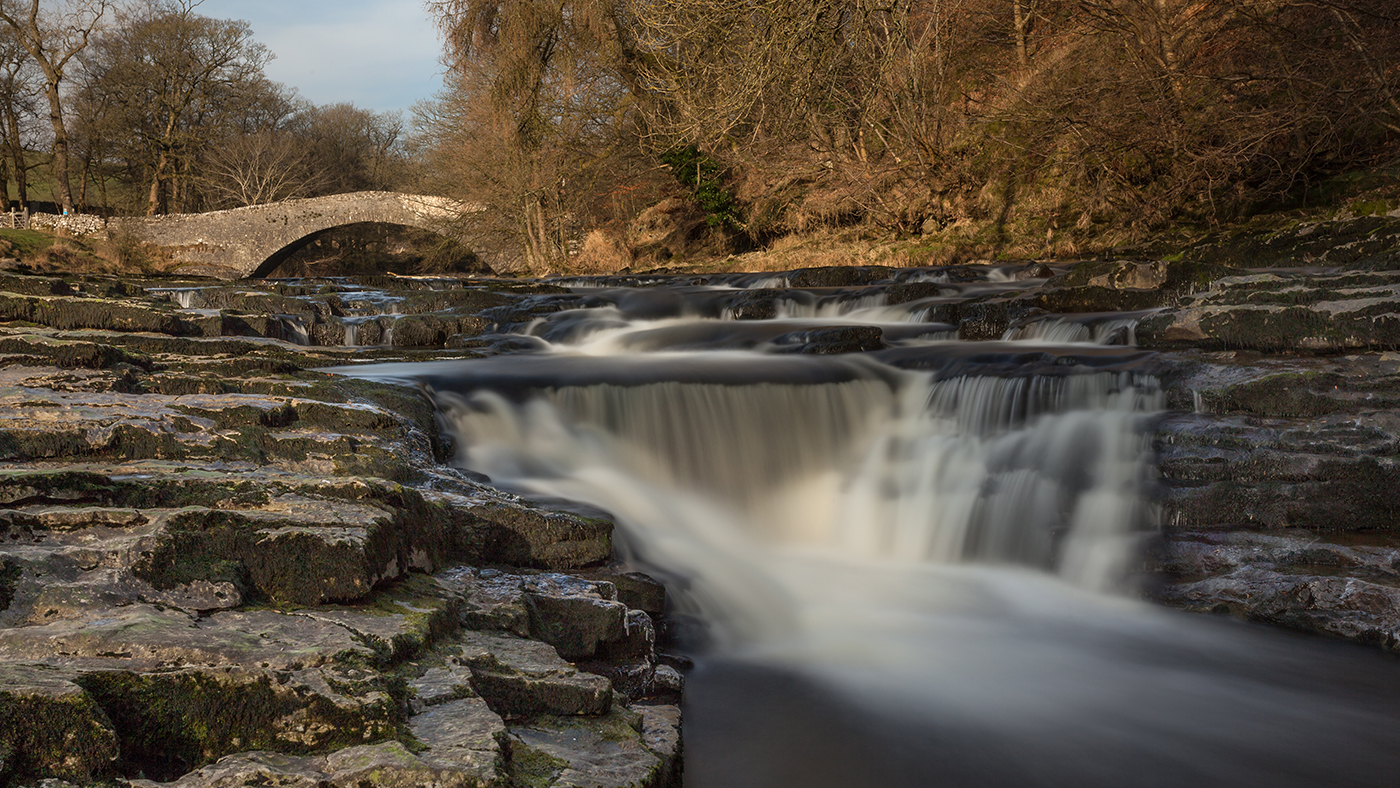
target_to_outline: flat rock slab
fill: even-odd
[[[441,769],[475,774],[483,785],[499,778],[498,769],[502,761],[500,741],[505,732],[505,723],[480,697],[454,700],[434,706],[411,718],[409,722],[409,730],[416,739],[428,748],[418,754],[423,763]]]
[[[286,670],[327,665],[339,661],[372,661],[376,655],[343,626],[270,611],[222,612],[201,620],[186,613],[149,605],[130,605],[82,620],[66,620],[43,625],[0,629],[0,659],[74,666],[83,669],[113,669],[134,670],[192,666],[233,666]]]
[[[538,641],[468,632],[463,634],[460,656],[453,658],[470,667],[472,688],[498,713],[509,720],[541,714],[570,715],[598,715],[606,713],[613,704],[612,684],[604,677],[582,672],[561,658],[552,645]]]
[[[174,782],[162,783],[139,779],[128,781],[133,788],[246,788],[250,786],[275,786],[279,788],[436,788],[489,788],[506,784],[495,772],[481,773],[465,769],[439,767],[425,762],[410,752],[398,741],[347,748],[323,757],[286,755],[272,752],[249,752],[232,755],[183,776]]]
[[[513,775],[526,784],[564,788],[645,788],[664,784],[671,774],[672,764],[649,749],[643,741],[641,717],[632,712],[618,709],[605,718],[543,718],[526,725],[511,727],[508,742]]]

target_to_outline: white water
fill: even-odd
[[[885,564],[893,571],[970,561],[1044,568],[1083,588],[1103,589],[1118,586],[1153,515],[1144,500],[1152,472],[1144,431],[1147,417],[1162,406],[1156,384],[1121,372],[1054,378],[959,378],[936,383],[925,373],[902,373],[894,384],[876,378],[826,385],[763,384],[732,386],[665,383],[557,388],[518,406],[495,394],[440,395],[440,403],[463,444],[460,463],[514,487],[590,503],[616,515],[650,561],[693,578],[693,601],[728,643],[758,645],[807,615],[804,601],[815,597],[803,564]]]
[[[306,346],[311,344],[309,329],[300,317],[293,315],[276,315],[277,319],[290,335],[290,340],[295,344]]]
[[[1124,583],[1157,519],[1149,425],[1164,401],[1156,380],[1141,373],[1071,369],[1070,374],[936,377],[856,358],[814,384],[783,383],[777,357],[756,353],[666,350],[666,342],[722,323],[685,318],[643,322],[601,308],[594,323],[521,358],[422,369],[459,441],[458,462],[512,489],[592,504],[613,514],[635,559],[665,576],[680,608],[710,623],[714,647],[687,690],[687,787],[875,786],[1389,786],[1400,767],[1400,697],[1392,666],[1366,656],[1158,609],[1133,600]],[[741,369],[725,382],[693,382],[686,363]],[[783,355],[782,364],[828,371],[836,361]],[[817,694],[780,689],[791,675]],[[860,720],[855,732],[839,727],[847,713]]]
[[[1136,328],[1139,321],[1138,317],[1099,320],[1091,322],[1082,322],[1052,317],[1009,328],[1002,336],[1003,341],[1023,341],[1053,344],[1080,343],[1104,344],[1110,342],[1126,345],[1136,345]]]

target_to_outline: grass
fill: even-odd
[[[12,262],[1,266],[24,273],[51,274],[113,274],[146,275],[162,273],[172,263],[133,238],[119,235],[111,238],[73,238],[33,229],[0,229],[0,258],[8,258]]]
[[[57,238],[50,234],[35,230],[21,229],[0,229],[0,254],[16,257],[23,260],[48,249],[56,242]]]

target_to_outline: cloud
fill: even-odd
[[[197,11],[211,17],[245,19],[250,23],[256,40],[266,45],[277,57],[266,68],[269,77],[297,89],[303,96],[319,105],[347,101],[375,110],[405,110],[436,92],[441,83],[440,44],[434,27],[420,1],[407,0],[206,0]]]

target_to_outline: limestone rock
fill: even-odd
[[[524,582],[521,576],[494,569],[479,569],[468,567],[454,567],[441,574],[441,581],[462,598],[461,621],[466,628],[480,630],[503,630],[525,637],[530,635],[530,616],[524,595]]]
[[[497,771],[503,756],[499,740],[504,735],[505,726],[501,719],[481,698],[455,700],[431,707],[410,719],[409,728],[414,737],[428,748],[418,755],[423,763],[441,770],[474,775],[479,785],[492,784],[501,778]]]
[[[410,705],[415,714],[421,713],[426,708],[461,699],[475,697],[476,693],[471,686],[472,671],[464,666],[449,663],[445,666],[430,668],[420,676],[409,681],[408,687],[411,694]]]
[[[0,782],[52,778],[89,784],[107,775],[118,757],[117,737],[108,718],[90,696],[72,680],[72,674],[46,666],[0,663]]]
[[[606,678],[582,672],[561,658],[552,646],[538,641],[500,637],[476,633],[464,633],[459,660],[471,668],[471,686],[496,713],[511,719],[543,714],[566,715],[596,715],[606,713],[612,704],[612,687]]]
[[[601,718],[542,718],[525,725],[511,727],[508,742],[512,772],[518,781],[536,785],[576,788],[644,788],[661,785],[669,778],[672,765],[649,749],[643,741],[643,719],[634,712],[616,708],[612,714]]]
[[[564,659],[577,660],[590,658],[598,652],[600,644],[625,638],[627,631],[627,605],[617,601],[617,590],[611,583],[583,580],[560,574],[543,574],[525,578],[525,597],[529,610],[532,635],[557,647]]]
[[[379,744],[349,747],[324,756],[299,756],[261,751],[234,754],[182,776],[173,782],[160,783],[142,779],[130,780],[129,784],[135,788],[245,788],[250,785],[283,788],[426,788],[488,788],[504,784],[495,773],[441,766],[428,763],[408,751],[400,742],[390,741]]]
[[[612,523],[561,512],[551,512],[522,505],[490,505],[473,507],[465,514],[473,520],[485,526],[488,530],[484,559],[509,565],[554,570],[572,569],[600,563],[612,557],[611,533]]]
[[[157,782],[145,779],[134,779],[127,781],[132,788],[243,788],[250,785],[273,786],[277,788],[321,788],[327,777],[320,769],[321,763],[317,758],[258,751],[233,754],[184,775],[170,782]]]
[[[197,665],[204,666],[230,665],[284,670],[374,659],[375,654],[343,627],[272,611],[222,612],[201,620],[184,612],[137,604],[114,609],[82,620],[64,620],[49,624],[0,629],[0,658],[18,661],[40,661],[105,669],[150,669],[158,667]]]

